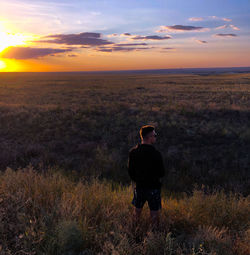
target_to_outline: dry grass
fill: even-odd
[[[74,170],[81,176],[98,176],[125,183],[129,182],[126,170],[126,166],[128,150],[139,141],[138,131],[141,125],[148,123],[155,123],[159,136],[157,147],[162,153],[169,172],[164,185],[168,189],[175,192],[191,192],[195,186],[201,187],[203,184],[212,188],[229,190],[247,195],[249,191],[249,173],[250,157],[248,156],[250,136],[249,124],[250,92],[250,74],[235,74],[202,76],[198,75],[98,75],[64,74],[0,73],[0,169],[5,170],[7,166],[15,169],[32,164],[36,169],[41,170],[54,167],[67,172]]]
[[[151,255],[170,254],[215,254],[219,255],[228,254],[246,255],[249,250],[249,230],[250,216],[249,197],[230,195],[220,192],[208,195],[201,191],[195,191],[192,196],[185,196],[179,199],[168,197],[163,197],[163,204],[161,225],[158,232],[150,232],[149,215],[147,208],[144,209],[140,229],[134,229],[132,223],[132,208],[131,204],[132,188],[128,186],[118,186],[114,189],[110,183],[105,181],[101,182],[95,179],[74,182],[59,173],[48,172],[40,175],[31,167],[15,171],[8,169],[0,176],[0,218],[1,254],[130,254],[147,254]]]
[[[109,75],[0,73],[0,170],[2,170],[0,178],[0,255],[18,254],[69,254],[84,255],[97,254],[119,254],[135,255],[140,254],[205,255],[245,255],[250,253],[249,201],[250,129],[249,115],[250,103],[250,74],[214,75],[205,76],[195,75]],[[128,150],[139,141],[138,130],[145,123],[155,124],[160,137],[156,146],[162,153],[168,173],[164,179],[163,188],[163,198],[163,209],[160,229],[156,232],[151,232],[148,210],[144,209],[140,228],[133,229],[131,200],[132,190],[126,169]]]

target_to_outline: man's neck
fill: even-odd
[[[141,144],[153,145],[151,143],[146,141],[142,141]]]

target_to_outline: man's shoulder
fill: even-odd
[[[134,155],[139,153],[139,154],[156,155],[161,155],[161,154],[153,145],[143,144],[137,144],[137,145],[131,148],[129,152],[130,156],[131,154],[133,155],[134,153]]]
[[[129,154],[132,154],[136,152],[137,150],[138,152],[139,144],[137,144],[137,145],[133,147],[129,150]]]

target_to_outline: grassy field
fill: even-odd
[[[147,207],[143,212],[140,228],[134,229],[132,223],[132,186],[122,186],[114,189],[110,183],[96,180],[87,181],[83,179],[77,182],[73,182],[59,173],[53,173],[39,174],[30,167],[16,172],[8,168],[0,178],[0,243],[0,253],[4,255],[11,254],[25,254],[68,255],[115,254],[138,255],[179,255],[183,254],[196,255],[247,255],[250,251],[249,243],[250,239],[250,210],[249,205],[250,199],[239,195],[229,194],[222,192],[215,192],[207,195],[202,191],[194,191],[192,196],[184,196],[179,199],[169,196],[164,196],[160,229],[156,232],[150,232],[149,213]]]
[[[48,73],[0,73],[0,254],[86,254],[149,254],[228,255],[232,254],[247,255],[250,251],[249,203],[250,177],[249,169],[250,163],[250,74],[190,75],[96,75]],[[163,205],[161,226],[158,232],[151,233],[148,218],[148,212],[145,208],[140,229],[133,229],[131,218],[132,208],[131,204],[132,190],[127,172],[127,159],[129,149],[139,142],[139,128],[145,124],[155,124],[158,135],[156,147],[162,152],[167,172],[163,182]]]
[[[17,74],[9,73],[0,73],[0,169],[5,170],[7,166],[14,169],[25,167],[30,164],[41,171],[50,167],[59,169],[68,173],[83,176],[96,176],[108,178],[113,181],[125,183],[129,182],[126,169],[128,150],[139,141],[138,129],[143,125],[150,123],[156,125],[158,136],[157,148],[162,152],[168,173],[165,179],[165,187],[169,190],[176,192],[183,192],[192,191],[194,187],[208,186],[212,188],[222,188],[248,195],[250,188],[249,175],[250,155],[250,74],[229,74],[212,76],[188,75],[104,75],[21,73]]]

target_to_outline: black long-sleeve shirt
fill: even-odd
[[[161,187],[160,178],[164,176],[165,172],[163,161],[160,152],[155,149],[154,146],[147,144],[138,144],[137,146],[131,149],[129,153],[128,170],[129,175],[136,184],[136,188],[148,188],[157,189]]]

